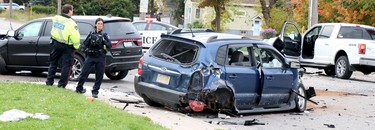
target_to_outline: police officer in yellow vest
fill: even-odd
[[[51,44],[54,48],[50,54],[49,61],[50,61],[50,65],[48,70],[48,74],[47,78],[46,85],[52,86],[54,82],[54,78],[57,70],[59,60],[61,59],[62,64],[61,73],[61,77],[58,83],[58,87],[65,88],[68,82],[73,62],[74,55],[74,51],[80,47],[80,34],[78,30],[77,24],[75,22],[71,17],[73,14],[73,6],[68,4],[67,4],[62,7],[62,14],[52,18],[53,25],[52,23],[51,37],[52,39]]]

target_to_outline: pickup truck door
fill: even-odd
[[[324,26],[323,26],[322,30],[318,36],[318,37],[315,42],[314,53],[314,61],[317,63],[327,64],[331,61],[333,61],[334,57],[332,54],[334,48],[331,47],[336,46],[337,42],[334,42],[333,39],[334,39],[331,35],[333,31],[334,27],[334,25],[326,25]]]
[[[301,34],[298,28],[295,24],[291,22],[285,21],[283,24],[280,35],[279,37],[285,46],[283,51],[286,56],[295,57],[299,57],[301,53],[301,45],[302,43],[301,38]]]
[[[283,58],[276,50],[270,48],[254,47],[254,54],[257,64],[259,72],[260,70],[261,78],[260,91],[261,95],[260,100],[258,104],[260,106],[268,106],[277,105],[288,102],[294,82],[296,81],[295,76],[291,68],[286,67],[286,64]]]
[[[8,46],[8,53],[9,65],[26,66],[36,66],[37,64],[36,57],[37,47],[37,43],[40,37],[42,25],[43,25],[43,20],[39,20],[41,21],[35,21],[28,23],[25,25],[16,30],[16,35],[23,38],[21,40],[17,40],[13,38],[9,39]]]

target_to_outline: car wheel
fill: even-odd
[[[336,76],[342,79],[349,79],[351,76],[353,72],[349,70],[350,65],[347,57],[345,56],[340,56],[336,62],[335,73],[336,71]]]
[[[120,71],[115,71],[117,72],[113,71],[109,72],[105,72],[106,75],[109,79],[114,80],[120,80],[124,78],[125,78],[128,73],[128,70],[124,70]]]
[[[16,71],[11,71],[6,68],[6,64],[4,59],[0,56],[0,74],[14,74],[15,72]]]
[[[150,106],[159,107],[164,106],[148,98],[147,96],[143,95],[142,94],[142,98],[143,98],[145,103]]]
[[[328,68],[324,68],[324,72],[325,72],[327,76],[334,76],[335,74],[335,68],[333,67],[326,67]]]
[[[294,110],[298,112],[302,112],[306,110],[306,108],[307,100],[304,98],[298,95],[296,95],[295,100],[296,106]],[[298,88],[298,94],[302,95],[302,96],[306,97],[306,92],[304,87],[302,83],[301,83]]]
[[[82,57],[78,55],[76,55],[75,54],[74,59],[71,71],[70,78],[71,81],[77,81],[79,78],[80,74],[81,74],[84,63],[84,61]]]

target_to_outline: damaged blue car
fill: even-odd
[[[209,31],[199,32],[183,32],[179,29],[167,35],[162,35],[160,40],[140,59],[138,70],[138,75],[135,76],[134,85],[136,93],[141,96],[148,105],[153,106],[163,106],[177,110],[187,110],[196,112],[200,112],[206,109],[216,111],[229,110],[235,113],[254,113],[276,111],[294,110],[301,112],[306,109],[306,103],[315,93],[313,89],[306,90],[301,80],[302,74],[301,68],[296,67],[292,67],[292,63],[287,61],[282,54],[273,47],[260,41],[236,35],[213,32]]]

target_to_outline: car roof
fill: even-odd
[[[192,33],[194,34],[194,38],[193,36],[191,32],[185,32],[181,33],[165,35],[163,36],[170,36],[172,37],[186,39],[195,41],[200,43],[204,45],[205,46],[208,44],[213,44],[218,43],[213,41],[233,40],[245,40],[254,41],[250,43],[260,44],[262,43],[261,41],[252,39],[239,35],[223,33],[215,32],[198,32]],[[257,42],[254,42],[255,41]]]
[[[336,25],[345,26],[358,27],[358,26],[361,27],[374,29],[374,27],[366,25],[360,24],[345,23],[320,23],[316,25]]]
[[[175,28],[177,29],[178,27],[175,26],[167,23],[154,20],[138,20],[140,21],[135,21],[132,23],[149,23],[149,22],[146,21],[152,21],[150,23],[157,23],[160,24]]]
[[[128,18],[119,17],[113,16],[72,16],[73,19],[78,20],[95,20],[100,17],[101,18],[105,21],[119,20],[132,21]],[[54,17],[47,17],[45,18],[39,18],[42,19],[51,19]]]

